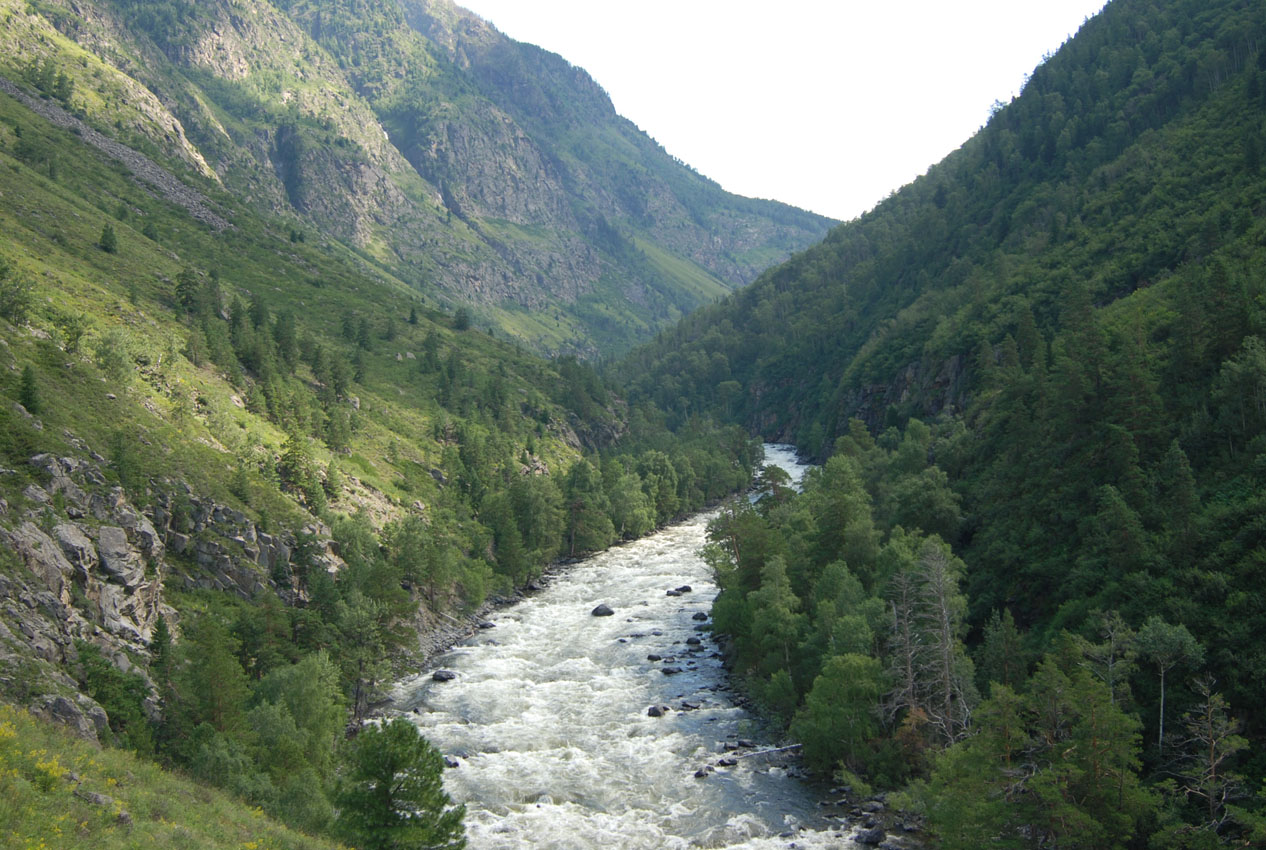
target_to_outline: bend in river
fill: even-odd
[[[447,791],[466,806],[470,848],[788,848],[847,847],[851,827],[823,815],[813,796],[775,756],[744,754],[770,746],[751,717],[730,699],[728,680],[706,625],[716,588],[698,551],[704,543],[710,512],[578,563],[540,593],[492,616],[493,625],[437,659],[440,666],[457,674],[445,683],[422,674],[397,686],[395,705],[411,714],[429,740],[458,765],[444,775]],[[766,446],[766,462],[784,466],[798,482],[802,470],[789,447]],[[602,603],[614,610],[610,617],[590,613]]]

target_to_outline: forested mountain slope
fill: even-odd
[[[0,72],[16,81],[48,65],[67,83],[66,105],[107,136],[158,158],[202,191],[245,198],[256,212],[283,216],[307,236],[336,241],[440,306],[466,305],[478,320],[542,351],[593,355],[623,350],[676,318],[738,285],[825,233],[829,220],[784,205],[732,196],[674,159],[614,111],[608,98],[587,74],[555,55],[511,40],[446,0],[377,3],[238,0],[219,2],[108,0],[80,3],[4,1]]]
[[[858,220],[763,276],[754,285],[698,312],[617,366],[637,396],[656,399],[681,418],[709,411],[831,459],[804,495],[738,513],[717,527],[714,555],[725,589],[717,603],[717,624],[736,635],[734,660],[824,767],[842,764],[887,785],[915,780],[916,799],[948,846],[982,846],[996,840],[1207,846],[1248,839],[1265,741],[1266,609],[1261,594],[1266,489],[1266,15],[1259,3],[1116,0],[1035,71],[1018,99],[999,109],[976,136]],[[1098,734],[1109,762],[1078,762]],[[1112,799],[1094,785],[1112,775]]]
[[[349,837],[336,822],[336,778],[346,726],[360,724],[398,660],[443,640],[439,628],[491,598],[516,594],[550,563],[630,538],[747,484],[756,454],[742,429],[698,422],[674,436],[651,404],[628,405],[575,356],[546,360],[478,329],[468,309],[438,311],[414,288],[339,239],[323,239],[289,214],[273,215],[209,174],[234,173],[184,141],[161,100],[84,52],[29,64],[13,82],[0,81],[0,697],[96,742],[121,746],[215,786],[305,832]],[[153,803],[159,773],[146,765],[144,786],[113,796],[157,819],[134,832],[87,793],[110,797],[104,773],[84,770],[85,789],[67,781],[70,749],[41,753],[16,737],[58,740],[7,708],[0,710],[0,805],[5,837],[52,847],[168,840],[192,807]],[[261,822],[258,836],[237,830],[256,816],[240,809],[230,818],[237,845],[276,835],[280,846],[322,846]],[[161,143],[184,151],[183,167],[139,133],[162,119],[172,135]],[[19,30],[45,18],[14,10],[5,26]],[[103,134],[77,115],[117,116]],[[32,45],[70,43],[27,31]],[[88,823],[78,831],[60,827],[72,815]],[[194,830],[203,846],[226,839]]]

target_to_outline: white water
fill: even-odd
[[[824,816],[810,792],[769,756],[753,756],[699,780],[694,771],[726,755],[721,744],[743,737],[766,746],[754,721],[727,698],[727,679],[709,634],[696,631],[695,612],[708,612],[717,589],[697,551],[704,543],[709,513],[578,563],[539,594],[491,617],[494,625],[438,659],[438,666],[456,672],[456,680],[438,684],[426,673],[398,685],[395,704],[412,715],[428,739],[459,765],[445,772],[445,786],[456,801],[465,803],[470,848],[737,848],[820,848],[853,846],[844,836],[853,830]],[[766,446],[766,462],[785,466],[798,484],[802,470],[789,447]],[[593,617],[590,611],[601,602],[615,609],[614,617]],[[678,597],[666,596],[666,590],[689,584],[693,590]],[[669,706],[663,718],[646,715],[651,705]],[[691,654],[686,640],[701,637],[703,645]],[[682,667],[680,674],[663,675],[663,667]],[[700,708],[682,711],[683,700]]]

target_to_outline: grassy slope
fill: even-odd
[[[429,332],[441,339],[441,355],[453,348],[469,371],[479,376],[504,371],[515,395],[544,407],[557,376],[546,364],[479,333],[454,333],[445,316],[423,309],[405,286],[356,262],[337,244],[297,243],[240,207],[233,214],[237,228],[218,235],[143,190],[114,163],[81,143],[71,132],[52,127],[7,96],[0,95],[0,166],[6,174],[0,210],[4,254],[20,274],[36,284],[30,330],[4,328],[6,373],[0,376],[0,390],[16,398],[19,369],[34,365],[45,404],[43,431],[31,436],[40,448],[60,449],[65,428],[103,454],[112,433],[122,430],[145,438],[137,447],[145,471],[186,478],[197,490],[233,503],[226,483],[238,457],[277,453],[286,436],[273,423],[240,405],[243,392],[214,367],[194,368],[180,353],[191,330],[175,312],[174,280],[186,264],[205,270],[222,269],[222,288],[229,294],[259,293],[273,309],[293,308],[301,333],[321,341],[333,355],[350,359],[355,350],[340,337],[345,312],[372,320],[375,348],[366,356],[366,380],[353,388],[362,408],[353,449],[360,461],[354,474],[395,501],[435,498],[435,483],[408,474],[418,463],[437,466],[443,449],[432,437],[436,423],[452,418],[435,402],[435,376],[421,376],[405,352],[419,353]],[[138,367],[124,388],[109,381],[92,363],[92,352],[110,332],[122,333]],[[547,437],[550,429],[522,426],[518,438],[520,449],[530,432],[538,455],[553,468],[576,456],[575,450]],[[78,355],[67,355],[58,345],[57,318],[70,313],[86,317],[89,328]],[[255,493],[273,516],[294,513],[265,481],[256,480]],[[41,163],[18,160],[16,126],[23,140],[43,151]],[[119,251],[110,255],[96,245],[107,223],[118,233]],[[399,334],[390,342],[378,338],[388,316]],[[323,466],[332,456],[316,441],[311,450]],[[146,224],[157,229],[157,242],[140,233]],[[422,317],[416,327],[406,323],[411,307]],[[311,373],[301,364],[299,379],[311,383]],[[407,476],[414,483],[407,492],[398,485]],[[48,177],[50,161],[57,179]]]
[[[0,703],[0,846],[25,850],[55,850],[90,847],[106,850],[137,847],[230,848],[237,850],[317,850],[336,847],[335,843],[297,833],[266,817],[258,808],[249,808],[227,795],[165,771],[122,750],[99,749],[4,703]],[[92,802],[101,794],[110,801]]]

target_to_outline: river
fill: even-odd
[[[717,590],[700,556],[710,512],[576,563],[539,593],[490,617],[492,625],[435,660],[437,666],[457,674],[450,682],[433,681],[429,670],[396,686],[394,705],[409,713],[430,741],[458,765],[445,772],[445,786],[453,799],[466,804],[468,843],[472,850],[499,848],[586,848],[663,850],[667,848],[847,848],[851,828],[824,814],[814,794],[776,757],[757,755],[737,759],[737,764],[718,766],[718,760],[771,746],[754,719],[730,699],[728,679],[708,632],[699,630]],[[798,481],[803,471],[790,447],[766,445],[766,463],[778,463]],[[615,610],[612,616],[596,617],[590,612],[601,603]],[[650,706],[667,707],[659,717],[648,716]],[[694,775],[707,765],[712,769],[703,779]],[[678,597],[666,592],[688,585]],[[745,748],[728,753],[741,739]]]

